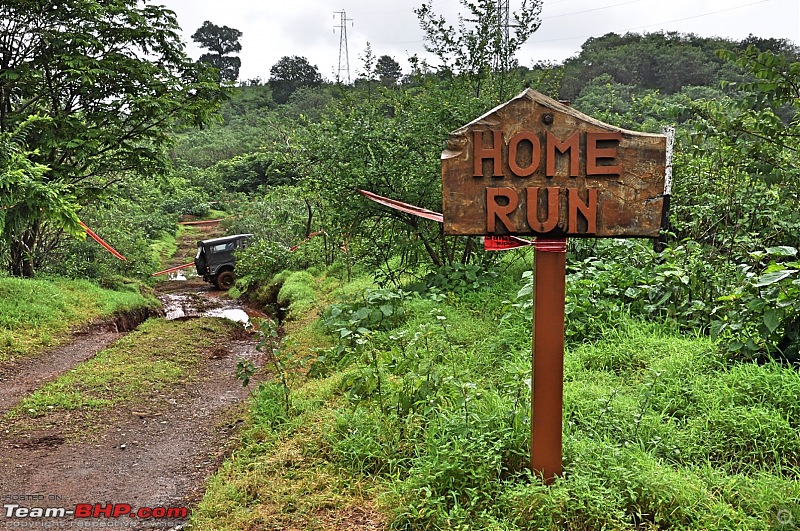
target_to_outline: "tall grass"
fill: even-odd
[[[530,424],[530,321],[515,295],[524,285],[520,269],[495,280],[488,289],[469,293],[372,292],[338,303],[324,313],[320,321],[335,346],[315,349],[306,329],[288,332],[304,336],[303,344],[323,367],[326,394],[315,402],[313,443],[298,434],[296,420],[307,414],[301,407],[286,419],[269,412],[266,387],[254,398],[253,423],[271,417],[269,435],[277,446],[305,441],[323,470],[337,470],[333,483],[376,485],[373,495],[391,529],[688,529],[780,529],[786,521],[800,522],[800,401],[800,377],[795,368],[775,363],[762,365],[729,361],[707,337],[682,334],[674,326],[645,322],[621,312],[601,325],[594,323],[594,342],[571,341],[565,354],[563,475],[548,487],[528,471]],[[233,466],[247,468],[248,459],[260,459],[258,450],[249,441],[243,443],[249,456]],[[314,394],[319,381],[310,378],[297,391]],[[265,506],[253,499],[248,503],[256,512]],[[266,474],[263,483],[277,481],[274,475]],[[217,499],[212,488],[208,500]]]

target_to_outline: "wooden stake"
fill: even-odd
[[[534,247],[533,334],[532,383],[531,464],[531,469],[549,484],[562,473],[562,431],[565,303],[566,239],[549,239],[537,238]]]

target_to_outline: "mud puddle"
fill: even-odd
[[[218,317],[241,323],[247,327],[252,317],[268,317],[265,313],[259,310],[247,307],[237,300],[218,295],[217,296],[200,293],[184,292],[186,293],[166,293],[159,295],[165,314],[165,318],[169,320],[204,317]]]

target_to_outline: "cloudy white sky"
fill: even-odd
[[[269,70],[282,56],[303,55],[329,80],[335,80],[339,67],[341,11],[346,12],[347,22],[346,32],[351,78],[355,78],[363,64],[361,58],[369,41],[376,56],[391,55],[407,72],[408,58],[416,54],[427,57],[423,47],[423,35],[414,11],[424,0],[151,0],[175,11],[190,55],[196,58],[203,52],[191,41],[190,35],[207,20],[219,26],[225,25],[243,31],[240,79],[269,78]],[[517,55],[520,65],[529,66],[540,60],[561,61],[578,53],[582,44],[587,38],[608,33],[676,31],[708,37],[717,36],[740,40],[752,34],[762,37],[785,38],[800,44],[800,0],[544,0],[541,16],[541,27]],[[458,0],[433,0],[433,10],[455,24],[459,13],[466,13]],[[521,0],[510,0],[511,11],[520,5]],[[344,69],[340,77],[347,78]]]

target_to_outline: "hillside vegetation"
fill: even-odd
[[[30,99],[9,96],[0,124],[2,257],[9,275],[44,279],[0,278],[7,324],[0,337],[12,351],[48,343],[65,329],[55,313],[93,315],[142,300],[125,279],[147,282],[175,238],[176,220],[218,213],[227,232],[256,234],[251,246],[237,255],[237,284],[232,292],[287,319],[280,325],[267,319],[254,326],[274,379],[254,389],[251,414],[233,454],[213,479],[193,518],[200,529],[322,528],[467,529],[778,529],[800,523],[799,438],[800,249],[800,48],[788,41],[751,37],[740,42],[673,33],[607,35],[585,41],[580,53],[562,63],[519,64],[513,55],[538,26],[536,4],[523,8],[512,40],[493,39],[496,2],[463,3],[474,15],[452,28],[426,5],[416,11],[436,65],[413,57],[404,76],[393,58],[364,51],[362,75],[351,85],[325,83],[305,58],[284,56],[270,79],[219,85],[219,72],[188,60],[177,42],[175,17],[157,7],[143,14],[123,1],[136,27],[136,46],[118,46],[131,82],[113,82],[103,50],[71,49],[81,31],[116,38],[114,10],[89,10],[70,33],[32,48],[30,62],[0,73],[0,95],[43,90],[39,50],[49,51],[68,95]],[[479,238],[445,236],[439,223],[375,205],[358,195],[359,188],[434,211],[441,211],[441,157],[449,133],[530,87],[610,124],[652,133],[667,125],[677,128],[670,223],[657,253],[651,240],[569,241],[568,262],[563,476],[547,487],[529,471],[531,258],[529,251],[484,252]],[[82,235],[77,216],[129,258],[120,262]],[[14,306],[35,291],[55,305],[45,309]],[[103,302],[96,283],[128,292],[124,301]],[[150,63],[135,52],[155,43],[165,61]],[[242,363],[237,374],[246,384],[255,367]],[[151,95],[140,92],[150,77],[159,79]],[[6,19],[28,15],[7,5]],[[72,109],[68,96],[92,106]]]
[[[438,158],[447,132],[490,109],[498,99],[496,78],[486,78],[479,92],[469,76],[416,75],[390,90],[367,79],[327,93],[327,110],[296,119],[286,107],[265,105],[256,111],[282,125],[263,130],[262,149],[203,168],[228,193],[261,189],[232,227],[257,233],[264,239],[245,255],[240,290],[265,299],[292,280],[279,299],[294,318],[285,324],[286,337],[274,348],[276,383],[259,386],[239,449],[214,478],[194,520],[201,528],[232,529],[293,526],[306,529],[335,528],[352,522],[401,529],[775,529],[800,519],[798,469],[798,330],[798,199],[795,139],[798,51],[787,43],[754,39],[739,43],[672,34],[609,36],[587,42],[581,55],[563,64],[517,70],[511,80],[573,101],[574,107],[608,122],[636,130],[657,131],[665,124],[678,126],[671,231],[661,254],[647,241],[569,242],[568,263],[563,476],[548,488],[528,471],[530,424],[530,255],[520,250],[499,256],[478,251],[476,241],[442,237],[437,225],[378,208],[354,196],[362,188],[434,210],[440,209]],[[313,300],[319,319],[291,309],[292,294],[301,294],[303,309]],[[172,151],[175,160],[190,164],[190,135]],[[242,103],[270,87],[249,86],[233,97]],[[243,119],[229,116],[224,126],[232,135],[245,131]],[[291,253],[285,249],[319,228],[326,231]],[[302,278],[281,270],[288,267],[312,272]],[[687,57],[697,62],[683,69],[669,69]]]
[[[575,311],[567,321],[569,344],[566,352],[564,394],[564,475],[547,488],[528,470],[530,426],[530,293],[525,276],[531,256],[503,260],[504,273],[445,292],[434,289],[421,292],[371,287],[365,278],[342,284],[325,274],[305,281],[321,300],[330,301],[319,320],[288,321],[281,344],[274,344],[275,370],[294,370],[288,381],[278,379],[255,390],[250,418],[233,455],[211,481],[193,520],[202,529],[251,529],[264,528],[337,529],[361,522],[364,528],[421,529],[777,529],[785,522],[799,517],[797,468],[800,377],[795,368],[775,363],[732,363],[712,340],[700,334],[686,334],[657,320],[634,319],[625,309],[601,317]],[[593,341],[586,341],[579,328],[594,321]],[[567,303],[575,303],[583,294],[571,287]],[[569,275],[572,287],[579,273]]]

